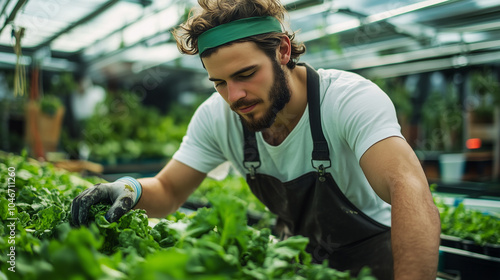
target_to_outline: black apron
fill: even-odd
[[[328,259],[330,267],[343,271],[348,269],[355,276],[364,265],[370,267],[374,276],[380,279],[393,279],[393,262],[391,246],[390,228],[374,220],[363,213],[346,198],[339,188],[331,174],[325,171],[331,166],[328,145],[323,134],[321,126],[319,84],[319,74],[313,69],[307,65],[307,94],[309,109],[309,118],[314,145],[312,155],[311,164],[317,171],[307,173],[289,182],[282,182],[272,176],[256,173],[260,163],[259,154],[255,134],[246,129],[243,124],[244,138],[244,165],[248,170],[247,181],[252,192],[278,217],[276,228],[283,238],[293,235],[300,235],[308,237],[310,241],[307,250],[312,256],[314,262],[320,263]]]

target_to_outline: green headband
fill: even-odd
[[[217,26],[206,31],[199,36],[198,43],[199,54],[202,54],[205,50],[219,46],[229,42],[255,35],[273,32],[282,32],[281,25],[277,18],[269,16],[262,17],[253,17],[241,19]]]

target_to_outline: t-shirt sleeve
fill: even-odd
[[[209,99],[198,108],[192,118],[188,126],[187,132],[179,148],[173,156],[174,159],[187,165],[203,173],[208,173],[226,160],[218,144],[214,135],[215,130],[211,112],[214,110],[212,100]]]
[[[353,84],[349,90],[339,98],[338,107],[337,108],[340,132],[344,137],[350,147],[354,152],[359,162],[364,153],[373,145],[378,142],[389,137],[396,136],[404,138],[401,133],[401,129],[397,119],[396,112],[393,104],[389,97],[378,86],[367,80]]]

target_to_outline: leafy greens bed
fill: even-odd
[[[443,234],[460,238],[466,240],[470,240],[481,246],[492,244],[500,244],[500,219],[492,215],[485,214],[480,211],[466,208],[464,204],[460,203],[456,206],[451,206],[447,205],[442,201],[435,198],[436,203],[440,212],[442,232]]]
[[[237,174],[231,174],[222,180],[217,180],[207,177],[191,196],[188,199],[187,203],[184,204],[185,207],[198,208],[211,205],[207,198],[213,195],[229,195],[241,198],[245,201],[247,210],[248,224],[251,224],[255,228],[269,228],[274,226],[276,218],[276,216],[268,210],[265,206],[251,191],[246,182],[245,178]]]
[[[0,235],[0,279],[296,279],[373,279],[368,269],[361,271],[357,278],[352,277],[346,272],[340,272],[329,268],[324,264],[312,264],[310,255],[305,252],[306,238],[298,236],[279,242],[273,241],[268,228],[257,230],[247,225],[246,214],[247,205],[245,201],[225,194],[207,196],[212,208],[202,208],[188,216],[179,212],[159,220],[152,228],[144,210],[134,210],[126,214],[116,223],[108,223],[103,216],[109,206],[97,205],[92,208],[93,222],[88,227],[72,228],[69,222],[71,200],[83,190],[100,181],[98,178],[82,178],[77,175],[57,170],[51,164],[42,164],[22,156],[0,154]],[[8,188],[15,190],[15,198],[10,200]],[[15,184],[10,187],[8,178],[15,178]],[[17,219],[12,222],[13,215]]]
[[[83,139],[75,140],[65,136],[62,141],[66,150],[77,153],[79,145],[84,144],[88,146],[90,160],[112,165],[123,162],[171,157],[178,148],[187,129],[187,121],[177,117],[173,114],[166,116],[161,114],[156,108],[143,105],[138,95],[127,91],[114,95],[107,95],[106,100],[98,105],[94,113],[85,123],[83,129]]]

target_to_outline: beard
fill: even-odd
[[[271,103],[270,107],[261,118],[257,119],[253,113],[246,114],[247,118],[240,116],[243,124],[251,131],[255,132],[263,130],[270,127],[275,121],[278,114],[290,100],[291,96],[286,77],[284,72],[276,60],[272,60],[274,79],[274,83],[269,92],[269,100]],[[242,99],[237,101],[231,105],[232,109],[250,105],[265,102],[261,99],[254,101],[249,102]]]

